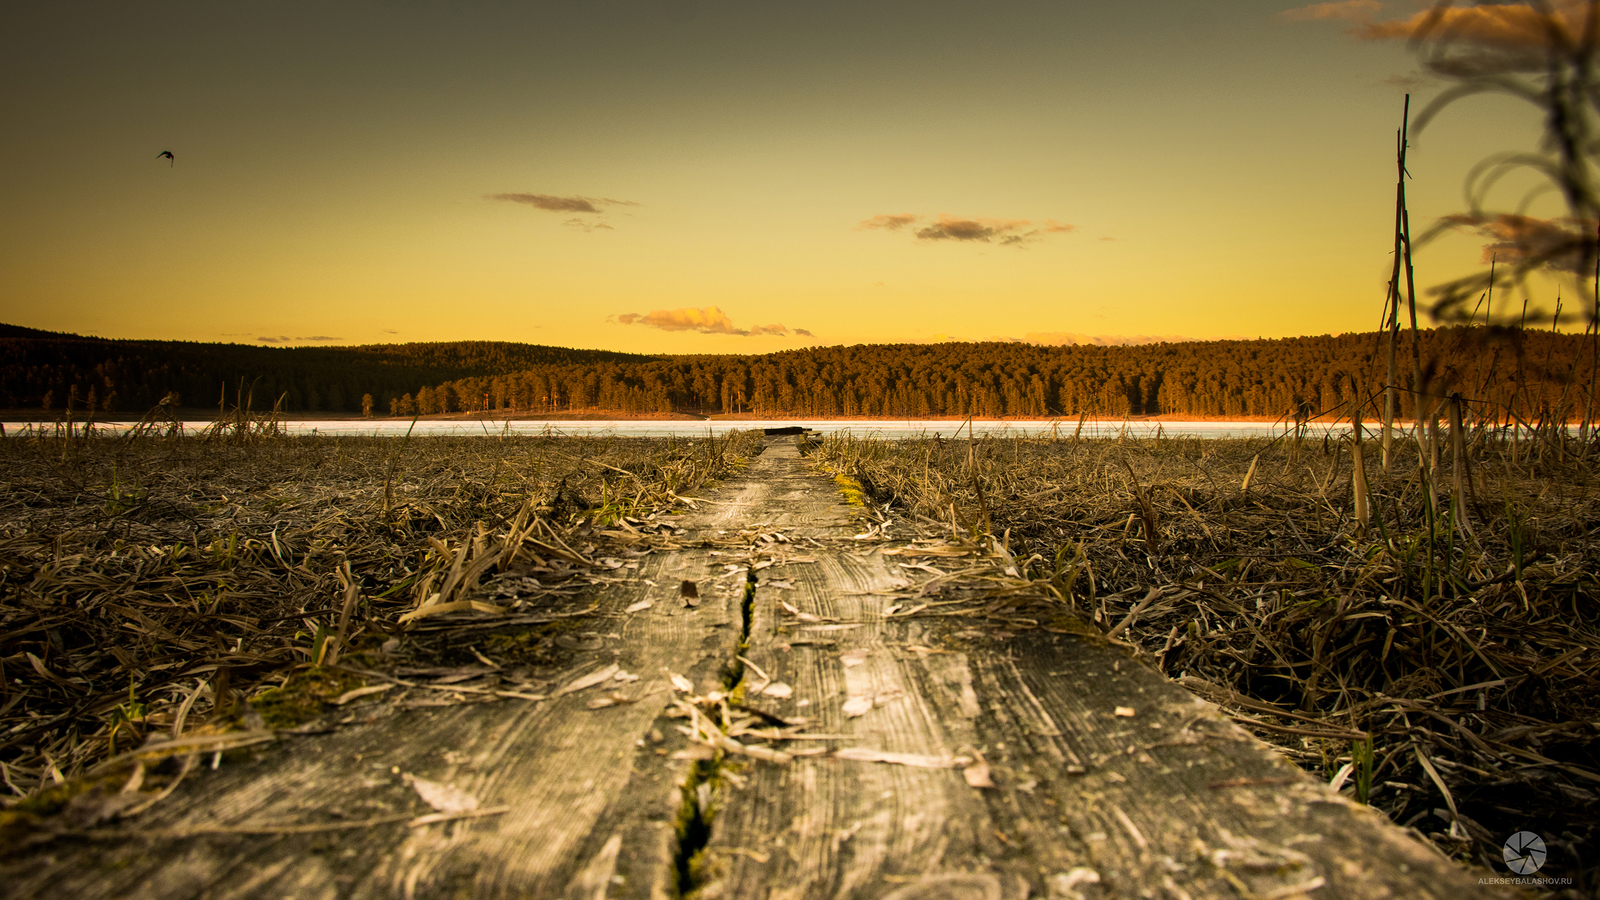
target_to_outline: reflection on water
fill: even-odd
[[[967,435],[968,423],[950,420],[856,420],[648,421],[418,420],[413,428],[410,420],[289,420],[280,424],[288,433],[298,435],[325,435],[402,436],[409,430],[416,435],[474,436],[547,435],[650,437],[704,437],[710,434],[721,435],[734,430],[803,426],[825,434],[847,433],[857,437],[893,439]],[[1276,436],[1284,433],[1284,423],[1222,421],[1174,422],[1107,420],[1084,421],[1080,431],[1077,419],[1048,421],[972,421],[971,428],[975,435],[995,437],[1054,436],[1061,438],[1126,436],[1136,438],[1187,436],[1207,438]],[[55,430],[54,423],[8,423],[3,423],[8,436],[29,433],[34,429]],[[1316,424],[1307,431],[1310,437],[1347,433],[1348,424]],[[96,432],[118,434],[127,431],[129,423],[95,423]],[[209,421],[184,422],[185,431],[195,434],[209,426]]]

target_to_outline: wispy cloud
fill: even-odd
[[[529,205],[539,209],[556,212],[577,212],[599,214],[600,210],[591,199],[577,196],[567,197],[526,193],[500,193],[500,194],[485,195],[487,199],[511,202]]]
[[[1283,21],[1302,21],[1339,20],[1363,24],[1371,22],[1381,10],[1381,4],[1376,0],[1338,0],[1338,2],[1323,2],[1284,11],[1277,14],[1277,18]]]
[[[639,206],[639,202],[609,198],[596,198],[580,196],[570,196],[566,197],[531,193],[501,193],[485,195],[486,199],[524,204],[548,211],[600,214],[603,206]]]
[[[1566,43],[1575,44],[1581,40],[1587,4],[1582,0],[1559,0],[1549,5],[1549,14],[1526,3],[1484,3],[1468,6],[1439,6],[1431,4],[1403,18],[1379,20],[1383,5],[1376,0],[1340,0],[1299,7],[1276,14],[1280,21],[1343,21],[1350,24],[1349,33],[1363,40],[1407,40],[1424,35],[1446,39],[1452,42],[1504,50],[1523,50],[1549,47],[1553,41],[1552,26]]]
[[[1499,214],[1491,216],[1457,214],[1443,217],[1442,221],[1463,229],[1469,229],[1490,241],[1483,246],[1481,262],[1488,263],[1493,260],[1512,265],[1531,263],[1541,267],[1576,273],[1584,261],[1584,247],[1591,242],[1595,228],[1594,223],[1567,218],[1543,219],[1513,214]]]
[[[1563,32],[1565,41],[1577,43],[1583,32],[1583,4],[1568,2],[1554,4],[1550,16],[1526,4],[1482,5],[1463,7],[1432,8],[1417,12],[1407,19],[1363,24],[1355,33],[1366,40],[1409,39],[1424,31],[1459,42],[1503,49],[1545,48],[1551,44],[1551,25]]]
[[[874,216],[861,222],[855,227],[859,230],[878,229],[896,231],[919,220],[921,217],[915,214],[886,214]]]
[[[259,336],[255,338],[259,342],[273,344],[314,343],[330,343],[340,341],[342,337],[332,336],[280,336]]]
[[[791,329],[782,324],[760,325],[739,329],[728,316],[715,305],[702,308],[683,308],[668,310],[655,310],[647,314],[628,313],[616,315],[616,321],[624,325],[643,325],[669,331],[692,331],[704,334],[722,334],[738,336],[781,336],[794,335],[812,337],[812,332],[799,328]]]
[[[1026,219],[1004,219],[984,217],[965,217],[942,214],[935,221],[915,229],[913,233],[916,239],[926,241],[979,242],[988,243],[997,241],[1002,245],[1020,246],[1049,234],[1072,232],[1076,226],[1047,219],[1040,225]],[[902,213],[877,215],[857,223],[856,230],[880,229],[890,231],[898,231],[926,220],[921,214]]]
[[[1030,224],[1027,220],[1010,220],[967,218],[945,215],[941,215],[936,223],[918,229],[915,234],[918,239],[925,240],[979,241],[987,242],[996,237],[1002,238],[1003,242],[1010,242],[1011,238],[1018,237],[1016,232]]]
[[[636,201],[580,196],[562,196],[528,193],[499,193],[485,195],[485,199],[517,203],[552,212],[603,215],[607,206],[640,206]],[[598,230],[616,230],[610,225],[574,217],[563,221],[563,225],[571,229],[587,232]]]

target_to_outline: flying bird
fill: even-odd
[[[176,162],[173,153],[169,150],[165,150],[158,154],[158,158],[167,158],[169,161],[169,168]]]

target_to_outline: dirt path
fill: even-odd
[[[1344,800],[1278,757],[1211,706],[1064,617],[1041,620],[1035,590],[975,547],[894,539],[845,502],[836,486],[776,439],[743,474],[676,523],[684,528],[585,598],[593,613],[543,627],[566,652],[535,686],[484,641],[462,677],[430,673],[340,708],[317,733],[284,736],[232,754],[214,771],[202,763],[167,797],[130,821],[83,827],[6,863],[0,893],[15,897],[556,897],[669,898],[1475,897],[1490,889],[1375,814]]]

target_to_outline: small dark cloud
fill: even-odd
[[[1044,234],[1071,231],[1074,226],[1061,224],[1048,219],[1044,226],[1032,227],[1030,220],[1014,220],[983,218],[963,218],[941,214],[937,223],[917,230],[914,235],[920,240],[949,240],[961,242],[990,242],[997,239],[1002,246],[1019,246],[1034,241]]]
[[[1513,265],[1525,265],[1575,273],[1584,266],[1584,249],[1593,242],[1594,223],[1564,217],[1550,220],[1514,214],[1499,214],[1491,216],[1457,214],[1443,217],[1441,221],[1459,228],[1469,229],[1490,241],[1483,246],[1481,262],[1488,263],[1492,260]]]
[[[856,226],[857,230],[878,229],[897,231],[904,227],[917,221],[921,218],[918,214],[887,214],[874,216],[861,222]]]
[[[342,338],[334,336],[280,336],[259,336],[255,339],[259,342],[275,344],[308,343],[330,343],[342,340]]]
[[[795,328],[794,332],[797,336],[814,337],[814,333],[804,328]]]
[[[603,206],[640,206],[638,202],[611,198],[596,198],[581,196],[561,196],[527,193],[499,193],[485,195],[485,199],[523,204],[547,211],[568,213],[603,214]]]
[[[1076,226],[1049,219],[1036,226],[1031,220],[1003,219],[980,217],[963,217],[941,214],[936,221],[914,230],[914,235],[918,240],[991,243],[996,241],[1003,246],[1021,246],[1039,239],[1044,235],[1071,232]],[[919,214],[903,213],[878,215],[858,223],[856,230],[876,229],[898,231],[925,219]]]
[[[917,230],[915,234],[917,238],[923,240],[988,241],[1020,226],[1026,225],[1027,221],[1013,222],[998,222],[991,224],[988,220],[966,219],[945,215],[941,215],[937,223]]]
[[[1378,20],[1382,7],[1378,0],[1338,0],[1309,5],[1277,13],[1277,20],[1287,22],[1318,21],[1341,21],[1349,23],[1348,33],[1364,41],[1411,40],[1426,37],[1444,40],[1459,46],[1487,48],[1502,54],[1507,51],[1543,50],[1552,46],[1576,46],[1582,43],[1588,4],[1576,2],[1533,4],[1517,2],[1485,2],[1462,6],[1428,3],[1404,19]],[[1537,55],[1518,60],[1502,56],[1494,60],[1502,70],[1507,63],[1537,63]]]
[[[488,199],[498,200],[524,204],[548,211],[565,212],[600,213],[600,211],[589,199],[581,197],[561,197],[539,194],[517,193],[488,194]]]
[[[400,332],[396,330],[388,329],[382,329],[379,333],[386,334],[399,334]]]
[[[1551,47],[1551,28],[1564,32],[1563,41],[1577,44],[1583,35],[1583,4],[1556,4],[1566,9],[1554,9],[1547,15],[1544,11],[1523,3],[1487,4],[1466,7],[1440,7],[1432,4],[1407,19],[1381,22],[1357,22],[1356,35],[1365,40],[1412,39],[1424,34],[1441,36],[1455,42],[1503,50]]]
[[[613,227],[602,222],[591,222],[578,218],[574,218],[566,220],[562,223],[565,227],[586,232],[591,232],[597,229],[611,230],[615,230]]]

